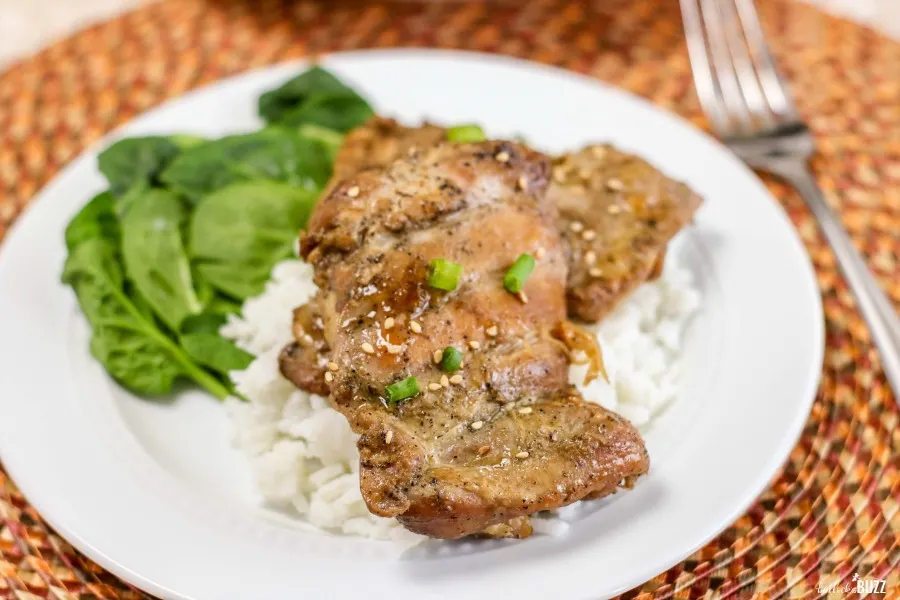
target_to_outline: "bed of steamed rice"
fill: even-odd
[[[298,260],[287,260],[276,266],[263,294],[245,301],[241,317],[231,317],[221,333],[257,357],[247,369],[231,374],[238,389],[250,402],[229,401],[235,443],[250,460],[258,489],[267,504],[292,511],[312,525],[329,531],[374,538],[414,541],[417,536],[406,531],[394,520],[375,516],[368,512],[360,494],[356,437],[343,417],[329,406],[325,398],[299,391],[278,372],[278,353],[291,339],[292,310],[316,293],[311,267]],[[598,379],[587,386],[581,385],[584,367],[572,367],[570,377],[587,399],[623,415],[639,427],[644,427],[677,395],[680,377],[680,351],[685,329],[701,300],[689,272],[670,253],[662,278],[639,287],[630,298],[600,324],[589,328],[599,339],[609,382]],[[567,528],[565,520],[575,515],[579,509],[573,505],[534,521],[536,533],[559,534]]]

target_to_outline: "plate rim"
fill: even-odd
[[[391,48],[327,53],[318,57],[325,63],[332,59],[384,59],[407,58],[426,60],[435,58],[473,60],[499,66],[540,72],[557,77],[569,78],[591,85],[626,102],[639,104],[665,116],[688,134],[702,137],[754,179],[780,216],[791,229],[793,241],[801,250],[804,270],[814,286],[812,309],[817,316],[813,344],[816,354],[810,362],[811,374],[807,375],[802,410],[798,409],[777,449],[770,452],[765,473],[761,473],[747,486],[754,494],[745,493],[746,501],[736,504],[730,512],[728,520],[704,534],[700,540],[671,561],[638,569],[642,578],[633,584],[624,584],[612,593],[619,593],[632,588],[679,563],[710,541],[743,514],[769,485],[796,445],[815,399],[824,359],[825,344],[822,302],[813,265],[794,225],[781,205],[752,170],[738,160],[720,142],[679,115],[656,105],[641,97],[590,76],[554,66],[506,55],[468,51],[421,48]],[[23,209],[7,232],[5,241],[0,246],[0,266],[5,262],[10,240],[16,237],[50,186],[79,168],[85,157],[93,155],[117,137],[135,121],[197,96],[213,93],[220,87],[234,85],[236,81],[264,72],[294,70],[313,63],[313,58],[302,58],[258,67],[206,84],[174,97],[130,118],[84,149],[42,186]],[[158,596],[187,598],[178,592],[145,577],[112,558],[53,516],[53,510],[47,513],[43,498],[25,490],[33,487],[23,465],[4,460],[3,464],[8,474],[45,521],[58,533],[89,558],[129,583]],[[4,449],[4,436],[0,435],[0,457],[9,455]]]

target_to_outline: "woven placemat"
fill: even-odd
[[[88,145],[120,123],[186,90],[251,68],[320,52],[376,47],[421,46],[468,49],[508,54],[583,72],[631,91],[706,127],[694,94],[677,5],[673,0],[538,0],[494,3],[417,1],[301,2],[218,0],[166,0],[81,32],[0,74],[0,237],[41,186]],[[826,364],[817,399],[801,439],[780,474],[747,514],[688,560],[628,593],[626,597],[818,597],[820,587],[852,585],[853,577],[887,579],[888,596],[900,596],[900,433],[897,409],[864,326],[831,255],[799,198],[785,186],[766,178],[766,183],[787,209],[813,259],[824,298],[827,332]],[[900,44],[791,0],[757,0],[771,44],[793,86],[800,109],[817,135],[819,154],[813,163],[821,186],[896,303],[900,300]],[[0,469],[0,598],[142,598],[147,597],[85,559],[52,531]]]

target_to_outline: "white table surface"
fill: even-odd
[[[15,59],[33,53],[41,47],[92,23],[109,18],[146,2],[146,0],[0,0],[0,69]],[[823,6],[836,13],[870,25],[900,40],[900,0],[807,0]]]

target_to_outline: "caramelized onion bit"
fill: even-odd
[[[569,321],[560,321],[553,333],[564,345],[568,352],[570,362],[574,364],[590,364],[583,383],[587,385],[601,374],[604,380],[609,381],[603,362],[601,349],[595,336]]]

